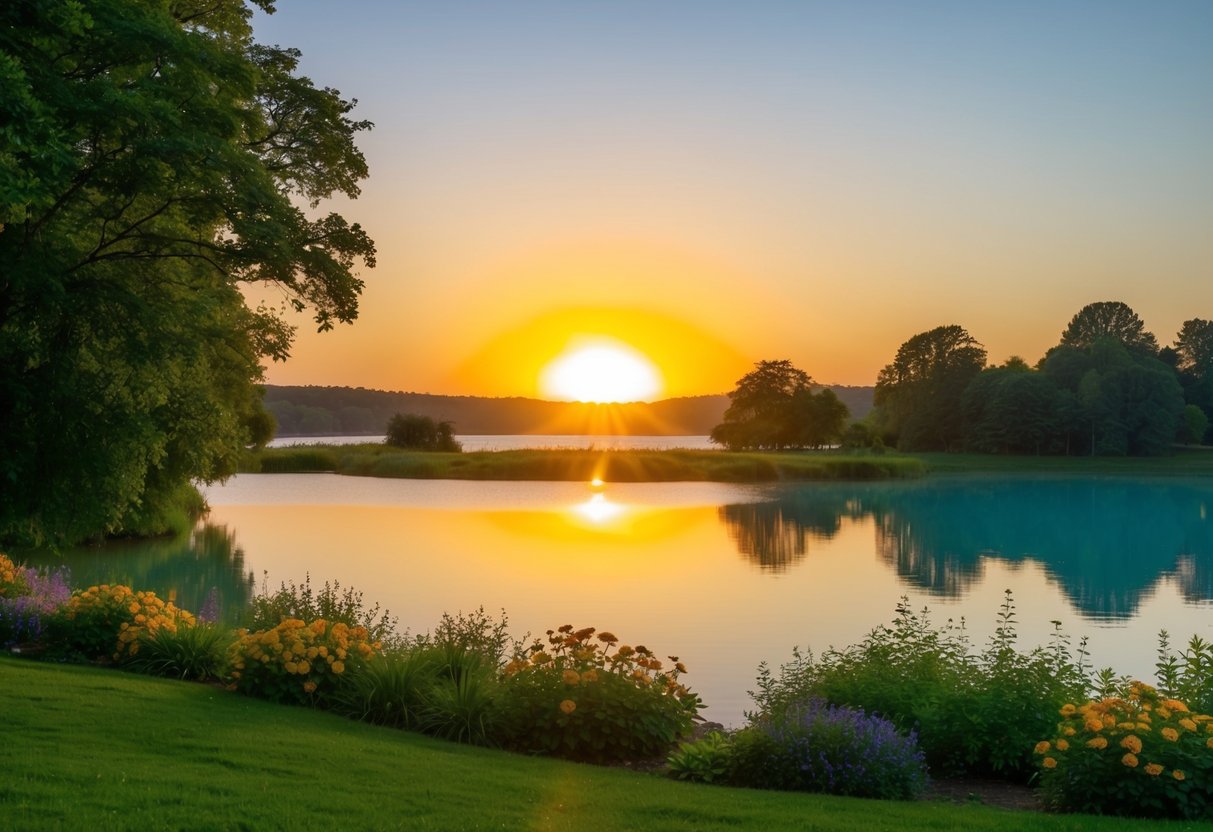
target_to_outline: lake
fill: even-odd
[[[661,655],[677,654],[691,669],[686,680],[707,703],[706,718],[739,725],[759,661],[784,662],[795,644],[817,651],[858,641],[872,628],[890,620],[901,595],[916,608],[929,605],[934,622],[964,619],[976,645],[989,637],[1006,588],[1015,594],[1021,647],[1046,643],[1057,619],[1074,641],[1088,635],[1093,662],[1141,677],[1152,676],[1157,632],[1165,627],[1179,644],[1195,633],[1213,641],[1213,495],[1207,479],[1160,478],[1143,481],[1103,477],[938,477],[912,482],[746,486],[705,483],[610,484],[393,480],[316,475],[240,475],[205,490],[213,511],[189,539],[83,549],[64,555],[78,583],[126,582],[176,596],[181,605],[197,611],[213,593],[232,614],[262,582],[337,580],[389,608],[410,631],[428,631],[445,611],[507,610],[513,632],[538,634],[566,623],[608,629],[630,643],[643,643]]]

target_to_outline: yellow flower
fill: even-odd
[[[1209,737],[1206,741],[1206,747],[1210,749],[1213,749],[1213,737]]]
[[[565,669],[562,674],[562,681],[567,685],[577,685],[581,680],[581,676],[577,671],[570,669]]]
[[[1056,747],[1058,751],[1066,751],[1069,747],[1069,743],[1064,739],[1058,739],[1056,743]]]
[[[576,703],[570,699],[566,699],[560,702],[559,708],[566,715],[573,713],[576,709]]]
[[[1178,721],[1180,725],[1187,730],[1193,732],[1197,730],[1197,726],[1196,722],[1189,718],[1184,718]]]
[[[330,666],[333,673],[338,674],[344,673],[345,668],[345,664],[341,661],[334,661]]]
[[[1075,728],[1068,726],[1062,732],[1065,736],[1070,737],[1075,736],[1076,732]]]
[[[312,693],[316,690],[317,686],[314,681],[309,680],[303,684],[303,688],[308,694]]]
[[[1036,754],[1044,754],[1048,752],[1051,748],[1051,744],[1047,741],[1039,741],[1036,745],[1034,750]]]
[[[1188,707],[1181,701],[1174,699],[1163,699],[1163,705],[1174,711],[1187,713],[1189,711]]]
[[[1134,735],[1127,735],[1119,742],[1120,746],[1128,750],[1134,754],[1140,753],[1142,748],[1142,743],[1140,739]]]
[[[1122,730],[1131,731],[1135,729],[1135,723],[1126,721],[1127,722],[1120,722],[1116,726]]]
[[[1179,734],[1174,728],[1168,727],[1164,727],[1160,732],[1163,737],[1169,741],[1174,742],[1178,740]]]
[[[581,680],[586,683],[593,683],[598,681],[598,674],[596,670],[590,669],[581,674]]]
[[[1076,707],[1072,704],[1066,703],[1060,710],[1060,714],[1067,717],[1072,715],[1077,711]]]
[[[1087,731],[1094,733],[1100,732],[1104,726],[1101,720],[1097,719],[1088,719],[1084,725]]]
[[[1181,770],[1176,769],[1172,771],[1172,776],[1175,780],[1179,781],[1183,781],[1185,778],[1185,773]]]
[[[1086,746],[1094,749],[1101,750],[1107,747],[1108,743],[1106,738],[1099,736],[1087,741]]]
[[[1042,762],[1043,767],[1050,769],[1057,767],[1057,760],[1050,756],[1046,756]]]
[[[1155,763],[1151,763],[1146,765],[1144,769],[1146,773],[1152,776],[1158,776],[1165,769],[1162,765]]]
[[[1136,724],[1136,730],[1146,733],[1150,732],[1152,727],[1149,723],[1144,722],[1140,722]]]
[[[1136,757],[1134,753],[1126,753],[1121,759],[1122,764],[1127,767],[1134,768],[1139,764],[1138,758]]]
[[[1171,712],[1165,707],[1159,707],[1155,712],[1159,717],[1163,719],[1167,719],[1171,717]]]

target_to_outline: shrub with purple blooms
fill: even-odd
[[[44,619],[64,604],[70,596],[66,569],[49,570],[17,565],[0,553],[0,647],[16,643],[37,641],[42,633]]]
[[[859,709],[830,705],[819,699],[808,699],[754,720],[751,725],[734,735],[729,755],[729,781],[735,785],[885,799],[912,799],[921,793],[927,782],[925,758],[914,736],[899,733],[892,722]]]

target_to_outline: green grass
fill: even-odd
[[[210,686],[154,679],[95,668],[38,663],[1,656],[0,704],[5,742],[0,743],[0,827],[26,830],[223,829],[594,830],[867,830],[895,832],[926,830],[1107,830],[1111,832],[1196,829],[1199,825],[1048,815],[928,802],[903,803],[741,790],[678,783],[647,775],[476,749],[344,720],[333,715],[255,701]]]
[[[341,446],[318,446],[265,449],[245,462],[245,471],[271,473],[330,471],[340,474],[377,477],[503,480],[587,481],[596,476],[611,482],[663,482],[686,481],[745,482],[893,479],[920,476],[926,469],[918,460],[899,454],[880,455],[830,452],[734,453],[711,450],[627,450],[601,451],[566,449],[535,449],[457,453],[413,452],[378,444]]]

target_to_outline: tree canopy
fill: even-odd
[[[0,539],[46,542],[67,541],[135,528],[162,527],[193,479],[211,481],[231,473],[243,446],[267,439],[273,429],[259,402],[262,359],[285,360],[294,334],[282,314],[310,309],[320,330],[355,319],[362,285],[355,268],[374,265],[375,246],[363,230],[335,213],[315,214],[318,204],[336,193],[355,198],[368,169],[353,137],[371,124],[349,118],[355,103],[296,74],[299,52],[253,42],[250,7],[240,0],[116,0],[19,2],[0,5],[0,289]],[[239,287],[254,281],[274,284],[283,298],[282,308],[249,308]]]
[[[959,446],[963,437],[962,398],[967,385],[984,369],[987,352],[962,326],[948,325],[915,335],[901,345],[892,363],[884,367],[879,374],[875,391],[878,423],[884,433],[900,447],[909,450],[947,450]]]
[[[1129,348],[1154,354],[1158,352],[1158,344],[1154,335],[1145,330],[1144,323],[1126,303],[1115,301],[1090,303],[1074,315],[1061,336],[1061,346],[1089,348],[1098,340],[1108,338],[1118,341]]]
[[[846,407],[832,390],[824,389],[814,392],[812,378],[787,360],[759,361],[754,370],[742,377],[729,395],[730,404],[724,415],[724,421],[712,430],[709,438],[731,450],[821,447],[839,440],[849,414]]]

